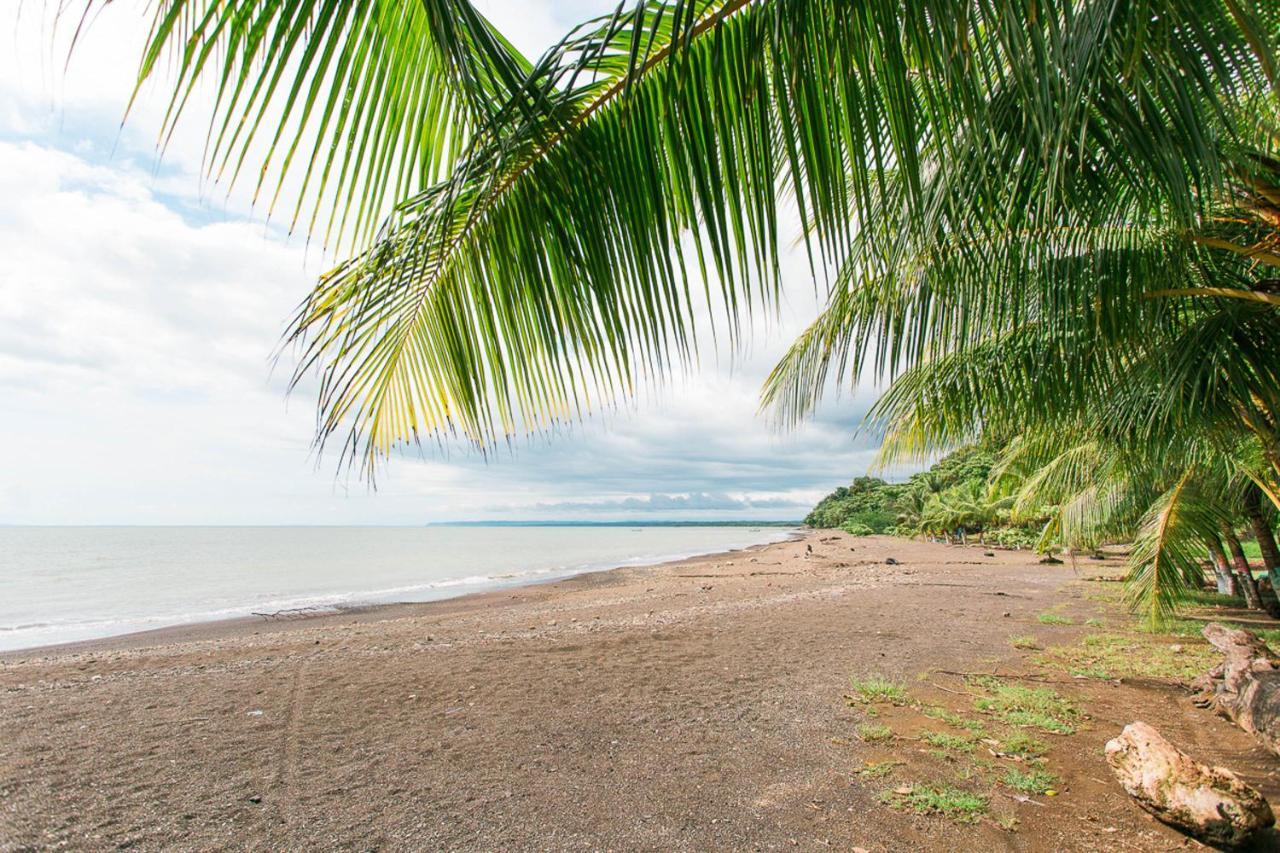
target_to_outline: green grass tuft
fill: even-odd
[[[874,675],[863,679],[852,679],[851,683],[857,697],[863,702],[886,702],[898,705],[908,704],[907,690],[901,684],[886,677],[878,675]]]
[[[953,751],[970,752],[974,749],[974,741],[972,737],[959,736],[940,732],[926,731],[921,734],[922,739],[931,746]]]
[[[1063,616],[1059,614],[1051,613],[1042,613],[1037,618],[1040,623],[1050,625],[1070,625],[1075,623],[1070,617]]]
[[[1000,752],[1010,755],[1014,755],[1024,758],[1034,758],[1042,756],[1047,753],[1048,747],[1041,741],[1021,731],[1014,731],[1000,741]]]
[[[880,762],[869,762],[859,771],[859,775],[865,778],[872,779],[884,778],[892,774],[897,767],[902,766],[906,762],[895,760],[888,760]]]
[[[1015,636],[1010,638],[1011,645],[1016,649],[1033,650],[1037,650],[1041,648],[1034,636]]]
[[[916,785],[906,792],[900,790],[883,792],[880,800],[893,807],[912,811],[918,814],[938,814],[960,822],[969,823],[976,821],[989,810],[986,797],[949,786],[924,786]]]
[[[859,725],[856,730],[859,738],[868,743],[880,742],[892,739],[894,735],[893,731],[888,726],[881,724],[864,723]]]
[[[985,734],[985,727],[980,721],[969,719],[946,708],[934,704],[921,709],[922,713],[928,717],[939,720],[955,727],[965,729],[975,734]]]
[[[1053,690],[1002,683],[995,679],[979,679],[972,682],[984,692],[974,700],[976,709],[993,715],[1012,726],[1037,728],[1053,733],[1068,735],[1075,733],[1074,721],[1080,716],[1078,710]]]
[[[1040,769],[1031,769],[1025,772],[1015,768],[1009,768],[1001,779],[1002,783],[1013,789],[1026,794],[1042,794],[1054,788],[1058,783],[1058,777],[1053,773]]]

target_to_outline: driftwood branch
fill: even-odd
[[[266,619],[285,619],[298,618],[309,615],[326,611],[330,608],[315,605],[311,606],[284,609],[271,612],[252,612],[251,615],[260,617]]]
[[[1253,735],[1274,753],[1280,754],[1280,661],[1260,638],[1246,630],[1229,628],[1217,623],[1211,623],[1203,629],[1203,635],[1224,657],[1224,661],[1192,683],[1197,692],[1196,704],[1213,710]]]

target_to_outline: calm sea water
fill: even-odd
[[[597,569],[648,563],[738,548],[784,539],[791,533],[785,528],[701,527],[494,527],[399,528],[277,527],[86,527],[82,528],[0,527],[0,651],[102,637],[153,628],[296,608],[432,600],[494,588],[557,578]]]

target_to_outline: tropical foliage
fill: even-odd
[[[980,540],[1015,547],[1028,547],[1036,542],[1043,519],[1035,518],[1014,523],[1009,510],[1013,499],[991,488],[990,476],[998,455],[988,449],[971,445],[952,452],[924,471],[913,475],[903,483],[889,484],[875,477],[858,477],[847,487],[840,487],[821,501],[805,519],[805,524],[820,528],[840,528],[857,535],[888,533],[904,536],[921,535],[947,541],[965,541],[971,534]]]
[[[202,85],[217,94],[207,165],[215,178],[250,181],[295,223],[349,256],[320,279],[292,322],[299,377],[319,375],[317,442],[335,441],[366,473],[400,445],[458,434],[481,447],[587,413],[696,357],[698,304],[713,306],[714,334],[737,342],[747,319],[778,304],[782,205],[796,211],[815,277],[826,286],[829,304],[770,376],[764,403],[783,424],[805,417],[830,385],[875,372],[893,381],[872,419],[886,430],[885,460],[922,457],[970,442],[1009,447],[999,475],[1011,518],[1047,511],[1052,535],[1069,544],[1133,537],[1134,603],[1159,620],[1185,592],[1199,554],[1237,536],[1246,499],[1280,503],[1280,396],[1277,319],[1280,302],[1280,97],[1277,79],[1280,5],[1239,0],[638,0],[576,28],[536,61],[522,56],[465,0],[157,0],[139,81],[177,69],[167,132]],[[988,525],[977,487],[931,496],[918,506],[920,524]]]

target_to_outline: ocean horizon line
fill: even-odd
[[[760,526],[781,527],[803,526],[803,520],[754,519],[694,520],[662,519],[618,520],[475,520],[441,521],[393,524],[389,523],[368,523],[320,524],[286,523],[257,524],[247,523],[94,523],[64,524],[0,522],[0,528],[73,528],[82,529],[105,528],[195,528],[218,529],[244,528],[251,529],[296,528],[337,529],[355,528],[418,529],[430,527],[710,527],[737,526],[752,527]]]

